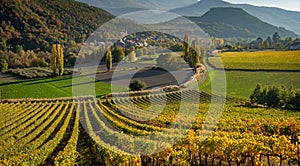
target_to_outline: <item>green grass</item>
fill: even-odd
[[[261,70],[259,69],[268,70],[300,70],[300,51],[263,51],[259,52],[228,52],[222,53],[219,55],[222,59],[225,69],[240,69]],[[212,57],[208,60],[215,66],[220,68],[220,64],[218,64],[218,58],[220,57]]]
[[[240,98],[244,99],[248,99],[250,95],[253,91],[256,85],[259,83],[267,85],[279,85],[292,86],[296,89],[300,89],[300,72],[254,72],[232,71],[226,71],[227,96],[230,97]],[[220,73],[220,71],[212,71],[206,81],[201,85],[200,86],[200,90],[206,91],[207,92],[211,92],[211,78],[217,79],[216,80],[216,84],[220,84],[224,82],[225,81],[219,80],[216,78]]]
[[[72,87],[72,76],[67,76],[65,77],[61,77],[53,78],[38,80],[32,80],[18,81],[12,82],[0,83],[0,89],[1,91],[0,98],[3,99],[30,98],[49,98],[68,97],[72,97],[73,93],[72,88],[76,88],[78,96],[89,95],[94,95],[99,96],[107,94],[111,92],[111,85],[107,83],[101,82],[95,82],[95,88],[92,88],[94,82],[91,78],[87,77],[81,77],[75,78],[76,84]],[[114,90],[116,89],[124,92],[124,88],[114,86]]]

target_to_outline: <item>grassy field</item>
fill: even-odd
[[[239,69],[262,70],[300,70],[300,51],[263,51],[259,52],[226,52],[222,53],[219,55],[222,59],[225,69]],[[220,65],[216,63],[216,61],[217,57],[212,57],[208,60],[216,67],[220,67]]]
[[[250,95],[253,91],[256,85],[259,83],[267,85],[279,85],[292,86],[296,89],[300,89],[300,72],[255,72],[233,71],[226,71],[227,94],[228,97],[233,97],[237,98],[248,99]],[[205,92],[210,92],[211,86],[210,78],[208,76],[208,79],[204,84],[200,85],[200,90],[207,91]],[[221,72],[219,71],[212,71],[209,76],[216,79],[218,79],[214,77],[219,74],[215,72]],[[222,83],[225,81],[220,80],[215,81],[218,83]]]
[[[0,97],[2,99],[27,98],[48,98],[69,97],[73,97],[72,88],[72,76],[67,76],[63,77],[52,78],[40,80],[29,80],[9,82],[4,83],[0,83],[0,88],[1,92]],[[79,77],[75,78],[76,82],[73,87],[81,90],[81,95],[91,95],[95,93],[97,97],[98,96],[110,93],[111,91],[111,85],[107,83],[101,82],[95,82],[95,88],[91,89],[90,87],[94,81],[90,78],[86,77]],[[116,88],[120,88],[120,91],[125,90],[119,87],[113,87]]]
[[[287,51],[285,52],[279,51],[267,52],[242,52],[222,53],[221,56],[227,69],[238,69],[235,71],[226,71],[227,94],[229,97],[233,97],[245,99],[248,99],[255,87],[259,83],[269,85],[279,85],[292,86],[296,89],[300,89],[300,72],[290,71],[288,70],[300,70],[300,51]],[[40,80],[33,80],[2,83],[0,85],[1,92],[0,96],[2,99],[13,98],[46,98],[69,97],[73,96],[72,91],[72,76],[55,78]],[[111,91],[111,85],[106,83],[100,82],[95,82],[95,89],[90,88],[94,81],[87,77],[75,78],[79,83],[73,87],[81,90],[81,95],[89,95],[94,93],[98,96],[106,94]],[[211,85],[209,76],[204,84],[200,86],[200,90],[210,92]],[[210,71],[210,77],[218,79],[218,70]],[[220,80],[215,81],[220,84],[225,81]],[[124,88],[117,87],[120,91],[124,91]],[[271,71],[256,71],[262,69]],[[251,69],[248,71],[243,71],[243,69]],[[214,58],[208,59],[213,62]]]

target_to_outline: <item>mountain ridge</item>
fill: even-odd
[[[185,7],[173,9],[171,10],[170,11],[183,16],[201,16],[208,11],[209,11],[210,8],[215,7],[235,7],[244,9],[247,12],[263,21],[278,27],[283,27],[287,29],[295,32],[300,35],[300,12],[296,11],[291,11],[279,8],[273,7],[256,6],[247,4],[231,4],[231,3],[220,0],[202,0],[196,3]]]
[[[240,8],[228,7],[220,7],[218,8],[211,8],[210,10],[200,17],[186,17],[196,23],[207,32],[212,36],[224,38],[229,37],[239,37],[254,38],[261,37],[265,38],[272,35],[277,31],[283,37],[299,37],[291,31],[286,30],[283,28],[279,28],[267,23],[262,21],[256,17],[251,15],[244,10]],[[222,15],[222,17],[219,16]]]

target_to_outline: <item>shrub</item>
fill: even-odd
[[[1,59],[0,62],[0,72],[8,70],[8,64],[6,60],[5,59]]]
[[[174,70],[178,70],[180,66],[176,55],[170,54],[165,54],[167,55],[162,54],[158,57],[157,62],[157,66],[166,70],[170,71]]]
[[[250,102],[253,104],[263,104],[264,106],[273,107],[283,107],[281,108],[300,110],[300,91],[296,92],[291,88],[287,88],[283,86],[267,86],[263,88],[260,84],[258,84],[253,92],[250,97]]]
[[[135,80],[131,83],[130,83],[129,87],[131,91],[138,91],[146,89],[147,87],[146,83],[140,80]]]

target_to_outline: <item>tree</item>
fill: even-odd
[[[52,70],[54,75],[58,75],[61,76],[63,75],[64,67],[64,59],[63,50],[60,44],[53,44],[52,47],[52,52],[50,60]]]
[[[280,93],[281,91],[279,87],[277,86],[272,86],[268,89],[266,101],[268,107],[274,107],[279,106],[280,100]]]
[[[200,53],[201,55],[200,49],[198,43],[198,38],[196,37],[193,43],[192,59],[192,67],[195,69],[198,63],[199,64],[200,62]]]
[[[279,44],[279,43],[281,39],[278,32],[275,32],[272,37],[274,45],[275,44]]]
[[[189,50],[189,38],[187,32],[184,37],[183,46],[183,57],[186,62],[188,62]]]
[[[108,49],[105,56],[106,58],[106,65],[108,72],[112,69],[112,56],[111,47],[108,47]]]
[[[144,82],[140,80],[136,79],[137,80],[132,81],[132,83],[130,83],[129,87],[131,91],[138,91],[143,90],[147,88],[147,84]]]
[[[51,68],[53,72],[53,75],[56,75],[57,73],[57,68],[56,63],[57,65],[57,58],[56,60],[57,54],[56,56],[57,53],[56,44],[53,44],[52,47],[52,53],[50,59]]]
[[[167,70],[175,70],[179,69],[178,61],[176,55],[170,54],[165,54],[167,55],[162,54],[157,58],[156,62],[157,60],[157,66],[163,68]]]
[[[257,103],[259,102],[262,91],[263,91],[262,88],[261,84],[257,84],[256,87],[250,97],[250,101],[252,104]]]
[[[2,72],[8,70],[8,64],[6,60],[5,59],[1,59],[0,62],[0,72]]]
[[[129,56],[129,60],[130,62],[134,62],[137,61],[136,53],[137,52],[133,51],[131,52],[130,52]]]
[[[23,46],[19,45],[18,44],[15,48],[15,51],[18,55],[23,56],[24,56],[25,52],[23,48]]]
[[[269,48],[272,44],[272,40],[270,36],[267,36],[269,37],[265,40],[268,42],[269,46]]]
[[[113,52],[113,57],[115,58],[113,58],[115,62],[119,62],[123,60],[125,56],[125,53],[123,48],[119,46],[115,47],[115,48]]]
[[[270,46],[269,42],[266,40],[264,41],[263,41],[262,45],[264,49],[268,49]]]
[[[58,54],[57,55],[58,69],[58,75],[61,76],[63,75],[64,69],[64,58],[63,49],[62,49],[60,44],[57,45],[57,50]]]
[[[295,94],[291,99],[289,103],[292,107],[293,109],[298,110],[300,111],[300,91],[296,92]]]

